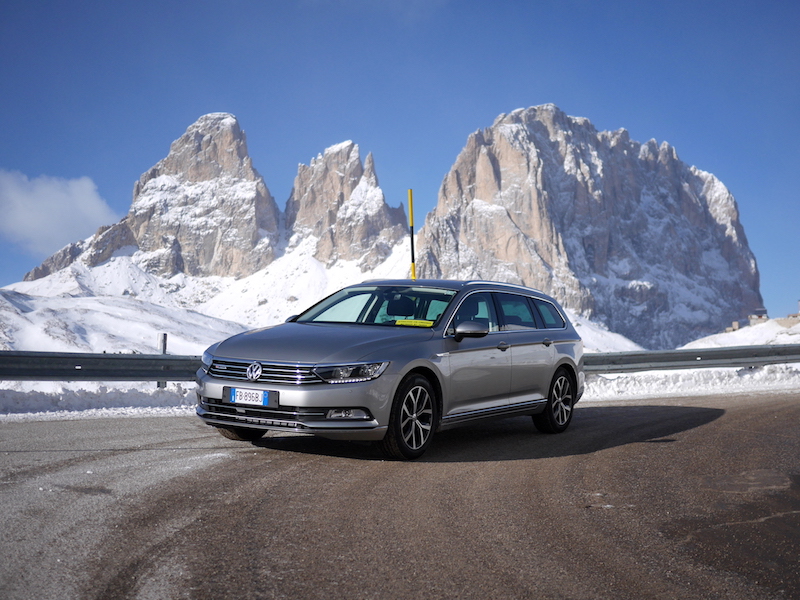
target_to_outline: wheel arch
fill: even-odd
[[[576,394],[578,389],[578,382],[577,369],[575,365],[569,361],[565,360],[560,363],[556,367],[553,372],[555,378],[555,375],[558,371],[563,369],[567,374],[574,389]]]
[[[443,403],[443,391],[441,382],[438,375],[433,369],[420,365],[418,365],[407,372],[400,381],[403,381],[410,376],[417,375],[425,377],[429,382],[433,388],[438,410],[439,422],[441,422]],[[439,423],[437,423],[436,428],[438,429]]]

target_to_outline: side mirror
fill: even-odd
[[[480,338],[488,335],[489,331],[487,326],[475,321],[466,321],[459,324],[455,329],[454,338],[456,342],[460,342],[465,338]]]
[[[295,322],[295,321],[299,315],[292,315],[285,320],[285,323],[288,323]]]

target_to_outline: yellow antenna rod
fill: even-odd
[[[411,247],[411,279],[416,281],[415,251],[414,248],[414,233],[413,198],[413,192],[411,188],[408,191],[409,215]]]

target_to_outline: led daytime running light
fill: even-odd
[[[314,372],[325,381],[333,384],[365,382],[379,377],[390,363],[386,362],[379,362],[377,363],[368,363],[344,365],[328,365],[315,367]]]

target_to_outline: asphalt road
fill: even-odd
[[[536,433],[530,419],[518,418],[440,433],[429,453],[416,462],[385,462],[372,446],[299,437],[269,437],[255,445],[228,441],[192,416],[0,423],[0,502],[0,598],[6,599],[443,598],[620,599],[673,598],[800,599],[800,393],[743,397],[715,397],[582,405],[567,433],[555,436]]]

